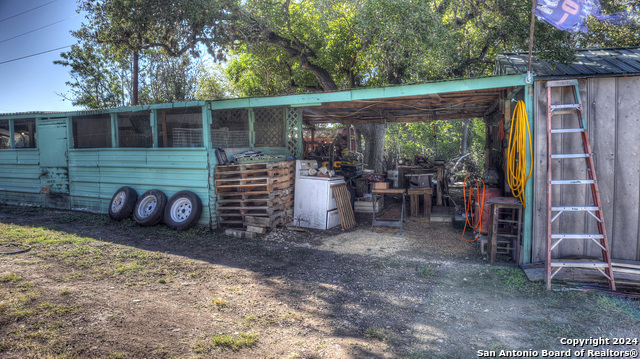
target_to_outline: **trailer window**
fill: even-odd
[[[214,148],[243,148],[250,147],[248,109],[228,109],[226,110],[216,110],[212,111],[212,119],[211,132],[212,144]]]
[[[14,134],[15,148],[36,148],[36,126],[35,119],[15,119],[14,122]]]
[[[10,143],[10,138],[11,134],[10,133],[9,120],[0,120],[0,149],[9,149],[11,148]]]
[[[182,108],[162,110],[158,110],[158,127],[159,147],[203,147],[202,116],[202,112],[201,107],[191,107],[187,108]]]
[[[255,132],[255,147],[286,147],[285,140],[285,107],[268,107],[266,108],[258,108],[254,110],[255,118],[254,130]]]
[[[74,143],[74,148],[107,148],[112,147],[112,143],[111,138],[112,134],[111,127],[111,118],[110,114],[99,114],[101,115],[80,116],[72,118]]]
[[[150,111],[139,111],[141,112],[125,113],[118,113],[118,147],[136,147],[147,148],[152,147],[153,143],[152,132],[150,120]]]

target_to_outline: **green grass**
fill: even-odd
[[[19,276],[14,273],[8,273],[10,274],[0,275],[0,283],[16,282],[22,280],[23,278]]]
[[[213,298],[212,297],[211,302],[216,305],[217,308],[222,308],[230,306],[228,305],[230,304],[226,301],[220,298]]]
[[[370,327],[365,330],[364,335],[366,338],[380,340],[384,340],[385,338],[385,334],[383,329],[375,327]]]
[[[234,335],[230,334],[225,335],[223,334],[218,334],[212,337],[203,339],[197,339],[194,343],[194,349],[197,354],[205,354],[209,353],[215,349],[229,349],[235,351],[255,345],[258,339],[257,335],[253,333],[239,333]]]
[[[432,279],[435,275],[435,271],[431,267],[425,266],[421,266],[418,271],[419,276],[423,278]]]

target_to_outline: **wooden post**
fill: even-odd
[[[441,206],[443,205],[443,191],[444,171],[444,167],[442,166],[438,166],[437,169],[437,192],[436,205]]]

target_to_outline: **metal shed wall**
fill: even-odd
[[[0,202],[4,203],[20,205],[34,205],[38,206],[42,205],[43,196],[40,193],[41,182],[40,179],[40,151],[37,149],[5,149],[0,152]]]
[[[122,186],[129,186],[135,189],[139,195],[150,189],[160,189],[169,198],[178,191],[189,190],[197,194],[202,201],[203,209],[199,224],[209,226],[215,217],[211,217],[209,207],[209,177],[207,148],[156,148],[152,149],[120,148],[102,148],[100,149],[75,149],[69,151],[69,170],[71,209],[100,213],[107,213],[110,200],[117,189]]]
[[[640,76],[627,77],[607,77],[579,79],[579,87],[593,153],[607,232],[612,252],[612,259],[640,260],[640,157],[640,102],[637,97],[640,92]],[[547,97],[545,81],[536,81],[534,87],[535,154],[532,262],[543,262],[545,258],[547,227]],[[553,196],[555,205],[574,205],[591,203],[590,192],[584,185],[555,186]],[[600,256],[600,248],[590,240],[565,241],[554,250],[553,257],[576,255],[585,256]],[[597,233],[595,220],[587,219],[588,213],[564,213],[565,218],[558,232],[567,233],[583,232],[576,229],[585,227],[591,233]],[[587,179],[583,160],[565,160],[554,164],[554,179],[560,170],[564,179]],[[564,137],[554,143],[554,153],[581,153],[580,134],[556,134]],[[552,93],[552,104],[570,103],[574,100],[571,92],[555,89]],[[576,128],[575,115],[563,115],[562,118],[554,117],[554,128]]]

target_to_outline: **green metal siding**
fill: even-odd
[[[40,194],[40,180],[39,149],[18,149],[16,150],[6,149],[0,151],[0,202],[9,204],[38,206],[42,206],[42,197]]]
[[[101,213],[107,213],[110,200],[116,190],[122,186],[129,186],[135,189],[139,195],[150,189],[157,189],[163,191],[169,198],[178,191],[185,190],[193,191],[202,199],[203,211],[199,224],[210,226],[209,197],[209,185],[207,155],[207,150],[203,148],[174,148],[140,149],[124,148],[110,149],[79,149],[70,151],[69,160],[69,167],[71,202],[71,209]]]

